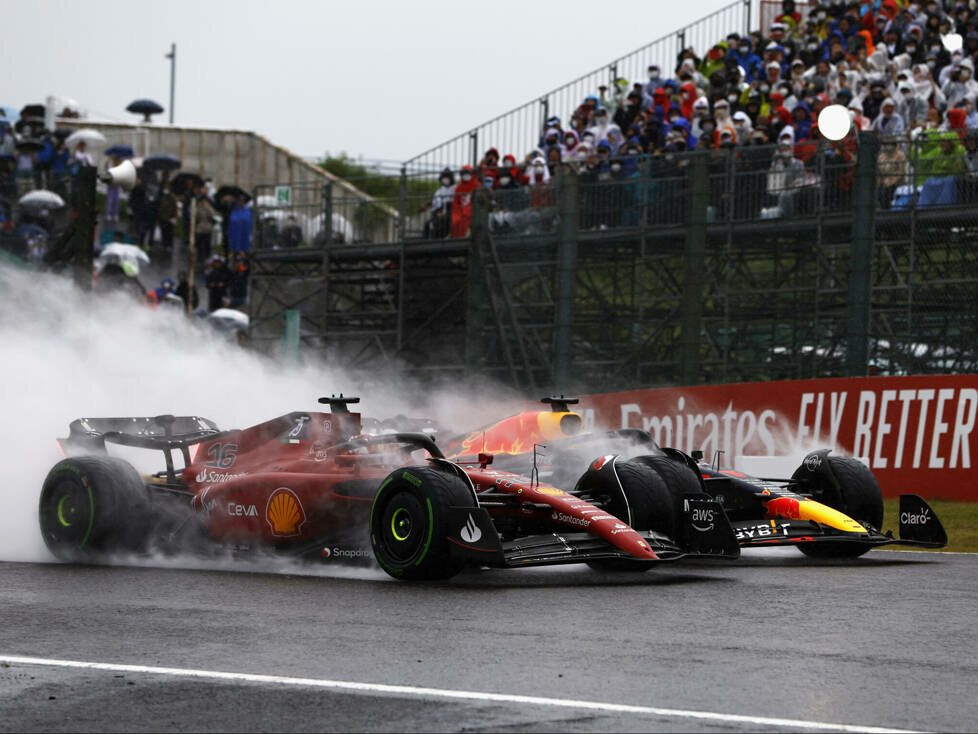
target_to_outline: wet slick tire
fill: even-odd
[[[375,496],[370,515],[370,538],[375,557],[383,569],[394,578],[413,581],[440,580],[448,579],[460,572],[464,564],[451,556],[449,542],[446,537],[454,529],[448,525],[448,508],[454,506],[475,506],[471,489],[462,478],[449,472],[427,466],[399,468],[386,478]]]
[[[122,459],[101,455],[66,458],[50,469],[42,487],[39,504],[39,521],[42,537],[49,550],[60,560],[71,562],[96,562],[111,554],[140,552],[145,545],[149,504],[144,483],[134,468]]]
[[[689,480],[695,482],[695,477],[684,477],[682,472],[690,470],[665,456],[642,456],[626,461],[616,461],[615,469],[628,503],[628,508],[615,504],[607,508],[609,512],[638,530],[653,530],[677,541],[681,529],[680,496]],[[647,562],[616,558],[589,561],[588,566],[600,570],[642,572],[650,570],[653,564]]]
[[[829,466],[839,486],[819,486],[815,488],[815,498],[858,521],[867,523],[877,530],[883,525],[883,503],[881,489],[870,469],[857,459],[849,457],[826,456]],[[872,549],[874,545],[855,542],[829,542],[798,544],[799,551],[810,557],[824,559],[842,559],[859,557]],[[804,467],[798,469],[792,478],[800,477]]]

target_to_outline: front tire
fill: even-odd
[[[803,487],[810,489],[814,499],[846,514],[854,520],[868,525],[878,532],[883,520],[883,503],[881,489],[871,470],[855,458],[848,457],[826,456],[829,473],[813,473],[803,465],[792,476],[792,481],[800,481]],[[839,559],[859,557],[872,549],[874,545],[855,542],[831,542],[798,544],[799,551],[810,557],[824,559],[834,558]]]
[[[623,461],[616,461],[615,469],[627,501],[627,506],[615,502],[607,508],[609,512],[630,525],[636,530],[650,530],[665,535],[678,543],[682,527],[681,508],[682,492],[699,491],[698,481],[689,468],[665,456],[646,455]],[[641,572],[650,570],[652,564],[626,559],[604,559],[587,562],[590,567],[602,570]]]
[[[452,557],[446,536],[451,532],[448,523],[448,507],[475,506],[471,489],[462,478],[454,474],[428,466],[404,467],[393,472],[384,480],[374,499],[370,517],[370,538],[375,557],[383,569],[394,578],[415,581],[449,579],[463,569],[464,563]]]
[[[148,502],[144,483],[134,468],[122,459],[100,455],[64,459],[50,470],[42,487],[39,504],[39,521],[42,537],[49,550],[60,560],[71,562],[93,562],[113,552],[138,552],[143,549],[146,537],[144,525],[147,519]]]

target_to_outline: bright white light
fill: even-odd
[[[824,108],[820,113],[818,119],[818,127],[821,134],[828,139],[835,141],[840,140],[846,136],[850,130],[851,122],[849,112],[846,107],[836,104]]]
[[[961,35],[956,33],[950,33],[942,37],[943,45],[950,54],[963,48],[963,40]]]

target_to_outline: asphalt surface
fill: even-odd
[[[378,570],[326,566],[295,573],[190,568],[0,564],[0,658],[12,656],[413,686],[667,708],[675,712],[626,712],[508,701],[453,700],[435,692],[348,691],[276,681],[237,681],[150,672],[77,669],[22,662],[0,663],[0,730],[147,730],[594,731],[742,731],[802,729],[801,724],[774,725],[756,716],[808,722],[936,731],[972,731],[978,718],[978,639],[973,630],[978,593],[978,556],[877,551],[853,563],[814,562],[788,548],[748,551],[738,563],[666,563],[643,575],[609,575],[579,567],[474,571],[445,584],[411,585],[389,579]],[[693,718],[690,712],[745,715],[748,719]]]

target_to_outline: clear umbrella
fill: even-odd
[[[89,128],[82,128],[69,135],[65,142],[66,146],[70,148],[84,141],[87,145],[103,145],[107,143],[106,138],[99,131]]]
[[[150,257],[141,249],[135,245],[119,243],[111,243],[103,247],[95,263],[96,267],[99,272],[109,263],[119,263],[127,273],[138,274],[140,266],[150,264]]]
[[[36,190],[26,194],[19,199],[18,203],[22,208],[37,209],[57,209],[65,206],[65,201],[57,193],[46,190]]]

